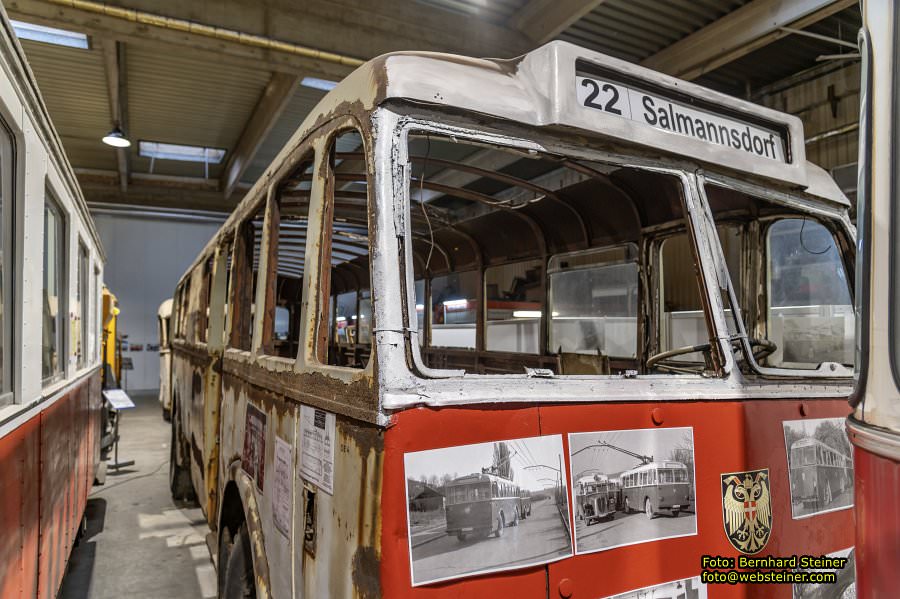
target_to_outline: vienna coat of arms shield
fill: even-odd
[[[721,474],[723,513],[723,521],[726,535],[732,546],[739,551],[746,554],[756,554],[764,548],[769,541],[772,525],[772,515],[769,476],[769,469],[756,470]]]

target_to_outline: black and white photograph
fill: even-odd
[[[825,512],[853,507],[853,479],[854,475],[851,445],[847,436],[843,417],[805,420],[784,421],[783,425],[790,481],[792,514],[793,519],[802,518]]]
[[[706,599],[707,595],[706,584],[702,583],[699,577],[692,577],[633,590],[613,596],[607,597],[603,599]]]
[[[414,586],[463,577],[542,564],[571,556],[572,549],[562,435],[554,435],[465,445],[405,454],[410,560]]]
[[[570,434],[569,439],[576,553],[589,553],[637,543],[696,534],[694,450],[692,427],[588,432]]]
[[[855,574],[855,551],[853,547],[827,554],[828,557],[843,557],[848,559],[844,567],[834,572],[838,578],[834,584],[793,584],[793,599],[855,599],[856,595]]]

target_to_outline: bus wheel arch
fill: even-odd
[[[235,533],[245,534],[249,540],[249,552],[251,559],[257,599],[269,599],[270,578],[268,564],[265,553],[264,539],[257,500],[253,488],[254,483],[247,474],[240,469],[240,461],[236,460],[228,470],[229,476],[223,496],[219,519],[220,525],[219,534],[221,543],[223,534],[235,535]],[[224,582],[225,574],[224,564],[220,561],[218,565],[220,574],[219,580]]]

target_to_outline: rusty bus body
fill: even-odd
[[[175,290],[172,345],[173,455],[170,480],[176,497],[196,496],[206,516],[222,589],[232,588],[239,570],[250,572],[256,597],[432,597],[506,595],[547,598],[575,585],[579,596],[603,596],[699,574],[700,555],[734,552],[722,524],[720,474],[767,468],[773,482],[772,554],[827,553],[852,543],[852,515],[846,510],[793,521],[782,420],[804,417],[844,417],[851,385],[847,354],[854,237],[846,199],[824,171],[806,162],[800,120],[567,44],[554,42],[516,60],[494,61],[424,53],[387,54],[360,67],[322,100],[189,269]],[[404,453],[557,434],[576,432],[691,427],[696,464],[696,533],[519,567],[485,564],[483,571],[460,569],[435,587],[412,574],[446,538],[409,528]],[[543,501],[515,531],[519,539],[540,522],[571,535],[571,489],[556,488],[568,509]],[[790,588],[729,587],[715,590],[723,596],[790,596]],[[474,306],[474,314],[451,322],[432,322],[442,306]],[[605,86],[639,99],[628,108],[597,96]],[[435,472],[476,471],[435,460]],[[541,466],[569,472],[569,455]],[[798,294],[786,283],[802,275],[811,281]],[[510,302],[511,310],[490,315],[491,302]],[[699,108],[688,135],[686,122],[691,104]],[[810,344],[810,322],[825,342]]]
[[[0,597],[53,598],[58,592],[74,545],[82,530],[89,491],[100,471],[101,411],[101,296],[104,253],[90,213],[5,10],[0,6],[0,273],[0,463]]]

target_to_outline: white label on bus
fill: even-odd
[[[273,500],[273,509],[274,523],[279,532],[289,538],[290,534],[292,498],[292,446],[280,438],[276,436],[275,457],[275,470]]]
[[[300,434],[301,438],[301,459],[300,470],[303,477],[329,494],[333,494],[334,445],[335,439],[335,414],[308,406],[301,406]]]
[[[782,163],[786,162],[783,136],[777,131],[718,114],[620,84],[592,77],[576,76],[576,91],[578,101],[582,106],[618,116],[660,130],[751,154],[756,157],[771,159]]]

